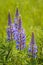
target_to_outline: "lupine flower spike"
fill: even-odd
[[[24,31],[22,27],[22,23],[21,18],[19,15],[19,19],[18,23],[19,21],[18,26],[18,34],[16,42],[16,48],[20,50],[21,50],[26,47],[25,46],[26,37]]]
[[[28,51],[29,51],[29,53],[32,57],[36,58],[37,48],[34,38],[34,32],[32,32],[32,36],[31,40]]]
[[[7,30],[8,40],[12,40],[13,38],[13,30],[14,32],[13,27],[11,19],[10,12],[9,10],[8,17],[8,26]]]
[[[19,16],[18,7],[16,10],[14,21],[14,25],[17,30],[18,27],[18,20]]]
[[[12,23],[11,20],[10,10],[9,9],[8,16],[8,24],[10,27]]]
[[[19,12],[17,7],[15,16],[18,17],[19,16]]]
[[[18,18],[19,14],[18,11],[18,7],[16,10],[14,21],[14,29],[15,27],[14,34],[14,40],[17,40],[18,32]]]

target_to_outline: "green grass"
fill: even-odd
[[[9,9],[10,9],[12,20],[13,23],[14,21],[14,19],[16,7],[18,7],[20,13],[22,18],[22,23],[24,28],[26,32],[26,35],[30,34],[28,35],[30,36],[32,31],[36,32],[35,33],[35,35],[39,34],[39,30],[40,32],[41,30],[40,35],[42,31],[43,33],[43,0],[26,0],[28,1],[24,0],[0,0],[0,30],[3,30],[5,32],[4,35],[6,33],[6,29],[8,21],[8,13]],[[42,33],[42,35],[43,35],[43,34]]]
[[[10,8],[11,16],[12,17],[12,21],[14,23],[15,12],[17,7],[18,7],[20,13],[22,18],[22,25],[25,30],[26,33],[26,36],[28,35],[28,37],[26,38],[26,43],[27,45],[30,43],[30,39],[31,39],[31,34],[33,30],[35,35],[35,40],[38,47],[38,56],[41,59],[39,61],[36,61],[39,62],[40,64],[37,65],[43,65],[43,63],[41,62],[43,59],[41,54],[42,53],[42,50],[41,49],[43,48],[43,0],[0,0],[0,40],[2,40],[3,39],[4,42],[2,42],[6,44],[5,42],[5,39],[7,34],[6,34],[7,23],[8,23],[8,12]],[[15,54],[17,54],[17,51],[16,52],[14,51],[15,48],[13,47],[13,53],[15,52]],[[24,61],[24,59],[22,59],[23,61],[22,62],[24,61],[24,63],[27,63]],[[8,65],[11,65],[9,62]],[[15,58],[17,57],[15,56]],[[24,56],[24,58],[26,57]],[[14,64],[11,64],[14,65]],[[24,65],[24,64],[21,64]],[[17,62],[15,61],[15,62]],[[27,50],[27,49],[26,49]],[[14,59],[15,60],[15,59]],[[17,60],[17,59],[16,59]],[[29,59],[28,59],[29,60]],[[19,64],[19,63],[18,63]],[[0,64],[1,65],[1,64]]]

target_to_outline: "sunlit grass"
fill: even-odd
[[[20,13],[22,18],[22,25],[25,30],[26,36],[27,36],[26,39],[26,49],[24,49],[21,53],[21,57],[18,52],[19,52],[16,48],[16,44],[14,40],[13,45],[13,47],[11,51],[12,54],[9,56],[13,59],[11,60],[9,60],[8,64],[7,61],[5,59],[5,57],[4,57],[0,55],[0,57],[2,57],[2,65],[4,65],[3,63],[4,61],[5,64],[6,65],[7,62],[7,65],[21,65],[21,61],[22,63],[22,65],[29,65],[30,64],[31,65],[30,58],[28,58],[28,53],[27,55],[28,47],[30,42],[31,36],[32,31],[34,31],[35,36],[35,40],[38,47],[38,51],[37,56],[38,56],[37,60],[36,65],[38,64],[39,65],[43,65],[43,56],[42,58],[43,51],[42,53],[43,49],[42,50],[43,46],[43,0],[0,0],[0,47],[2,43],[3,44],[5,45],[7,49],[5,49],[7,50],[3,49],[4,51],[8,51],[7,45],[8,47],[9,43],[5,40],[7,39],[7,35],[6,31],[8,20],[8,12],[10,8],[10,10],[13,24],[14,22],[14,20],[16,7],[18,7]],[[22,57],[23,55],[23,59]],[[0,64],[1,65],[1,62]],[[17,63],[19,64],[16,64]]]

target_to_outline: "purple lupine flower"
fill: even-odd
[[[18,26],[18,18],[15,18],[14,20],[14,22],[15,20],[14,25],[17,30]]]
[[[16,41],[18,38],[18,31],[15,27],[14,34],[14,40]]]
[[[22,28],[22,24],[21,17],[19,14],[19,20],[18,25],[18,29],[21,29]]]
[[[16,18],[13,20],[15,21],[14,26],[15,27],[14,38],[16,42],[16,48],[20,50],[24,48],[25,48],[26,44],[25,46],[26,38],[25,34],[22,28],[22,23],[21,18],[18,11],[18,7],[16,10]]]
[[[16,13],[15,16],[18,17],[19,16],[19,12],[17,7],[16,9]]]
[[[32,55],[32,57],[36,58],[37,48],[34,38],[34,33],[32,31],[32,34],[31,43],[30,43],[28,51],[29,51],[30,55]]]
[[[12,24],[11,19],[10,10],[8,13],[8,25],[10,26]]]
[[[14,21],[14,25],[17,30],[18,27],[18,22],[19,14],[18,9],[17,7],[15,16]]]
[[[11,29],[7,28],[7,35],[9,41],[10,39],[10,30]]]
[[[25,34],[21,28],[18,33],[17,39],[16,42],[16,47],[17,49],[22,50],[24,47],[25,49],[26,43],[25,45],[26,39],[26,38]]]
[[[14,21],[14,28],[15,26],[14,38],[16,41],[18,38],[18,32],[19,20],[19,14],[18,9],[17,7],[15,16]]]
[[[25,48],[26,44],[25,46],[26,38],[23,28],[22,30],[22,23],[20,17],[19,19],[18,27],[18,31],[17,42],[16,40],[17,44],[16,42],[17,48],[19,48],[19,50],[23,50],[21,49]]]
[[[7,32],[7,36],[9,41],[12,40],[13,40],[14,36],[13,38],[14,34],[13,35],[14,31],[14,24],[13,26],[11,19],[10,12],[9,10],[8,17],[8,25]]]
[[[9,41],[14,39],[14,28],[12,23],[11,26],[7,28],[7,33],[8,39]]]

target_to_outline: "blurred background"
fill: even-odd
[[[26,37],[26,44],[29,45],[32,31],[34,31],[34,34],[35,34],[35,40],[38,47],[38,56],[40,57],[41,60],[39,61],[40,62],[40,65],[41,65],[42,62],[42,65],[43,65],[42,61],[43,61],[42,55],[41,54],[43,54],[42,50],[43,51],[43,0],[0,0],[0,40],[3,39],[3,41],[7,38],[6,29],[8,25],[8,12],[10,8],[11,18],[12,18],[12,23],[14,23],[15,13],[16,12],[16,8],[18,8],[18,9],[22,18],[22,26],[23,26],[23,28],[25,29],[25,32],[27,37]],[[13,63],[12,65],[14,65]],[[22,64],[22,65],[24,65]],[[40,61],[41,61],[41,62]],[[8,65],[9,65],[9,64]],[[11,64],[10,64],[11,65]]]

